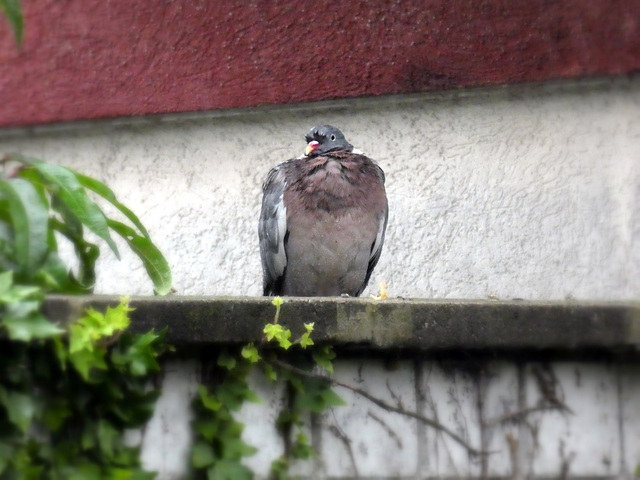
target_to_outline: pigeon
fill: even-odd
[[[263,197],[258,231],[263,272],[263,295],[268,296],[359,296],[367,285],[382,252],[388,218],[388,204],[385,189],[385,176],[383,170],[372,160],[351,145],[339,129],[329,125],[313,127],[306,136],[307,146],[303,156],[281,163],[269,172],[263,185]]]

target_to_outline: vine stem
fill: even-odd
[[[475,448],[459,435],[437,421],[412,411],[392,405],[372,395],[368,392],[364,390],[328,377],[328,376],[307,371],[300,369],[280,360],[275,359],[267,362],[289,371],[308,378],[316,379],[325,381],[333,385],[347,389],[365,398],[379,407],[385,410],[413,418],[429,426],[446,434],[453,440],[467,450],[470,455],[487,455],[492,453]]]

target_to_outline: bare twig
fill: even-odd
[[[368,412],[368,416],[379,423],[385,430],[390,437],[395,441],[397,445],[400,449],[403,447],[401,439],[398,436],[389,425],[388,425],[379,417],[369,410]]]
[[[356,479],[360,478],[352,447],[352,441],[338,426],[334,425],[329,425],[329,431],[335,435],[344,445],[346,449],[350,459],[354,473]]]
[[[287,363],[276,359],[267,362],[304,377],[325,381],[333,385],[347,389],[365,398],[379,407],[389,411],[413,418],[435,429],[447,434],[450,438],[463,447],[472,455],[487,455],[491,452],[484,451],[473,447],[463,438],[448,428],[436,421],[418,413],[391,405],[361,389],[323,375],[303,370]]]
[[[500,424],[518,420],[532,413],[544,411],[557,410],[564,410],[564,407],[560,405],[545,405],[541,406],[530,407],[526,408],[507,413],[501,416],[491,420],[485,422],[484,425],[487,428],[491,428],[496,426]]]

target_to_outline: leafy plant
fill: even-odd
[[[40,285],[44,290],[71,293],[84,293],[92,291],[95,283],[95,265],[101,249],[85,237],[87,229],[104,241],[118,259],[120,253],[111,235],[111,231],[122,237],[141,260],[159,295],[168,294],[171,288],[171,273],[165,258],[152,242],[147,231],[133,212],[117,200],[114,192],[101,182],[64,167],[47,163],[20,155],[9,155],[2,160],[6,168],[16,167],[0,181],[0,269],[14,272],[14,280],[18,283]],[[57,235],[65,236],[73,245],[78,263],[77,274],[72,273],[59,256]],[[108,217],[90,197],[88,192],[92,192],[115,207],[123,215],[130,225]]]
[[[210,385],[200,385],[194,403],[195,418],[193,424],[195,436],[191,457],[195,477],[210,480],[240,480],[253,478],[253,473],[241,462],[242,458],[253,454],[257,450],[243,441],[241,437],[244,425],[234,419],[233,413],[238,411],[246,401],[260,401],[248,386],[246,376],[251,366],[246,362],[239,362],[225,350],[220,353],[216,362],[206,374],[211,380]]]
[[[323,378],[312,378],[299,374],[300,367],[310,372],[316,365],[332,373],[333,369],[331,360],[336,356],[328,345],[310,352],[306,349],[314,344],[310,336],[313,330],[313,323],[304,324],[306,330],[300,337],[293,339],[291,330],[279,323],[283,300],[276,296],[272,302],[276,309],[273,322],[264,326],[266,344],[259,347],[253,344],[246,345],[237,352],[226,350],[221,352],[209,375],[212,380],[212,387],[201,385],[194,403],[195,418],[193,423],[197,438],[192,450],[192,465],[196,478],[219,479],[252,479],[254,474],[242,464],[242,458],[254,453],[255,449],[241,439],[242,427],[233,417],[233,413],[240,409],[244,401],[255,401],[259,400],[249,388],[246,379],[248,372],[257,365],[261,365],[267,378],[273,382],[282,382],[287,392],[287,404],[276,421],[285,441],[285,453],[273,462],[271,468],[271,477],[282,480],[289,478],[288,471],[292,460],[306,460],[315,454],[304,431],[305,418],[311,413],[321,413],[330,407],[344,404],[341,398],[333,391],[331,381]],[[287,368],[296,364],[297,368]]]
[[[139,255],[158,293],[167,293],[172,285],[168,263],[151,241],[148,233],[134,214],[117,200],[113,192],[102,183],[66,168],[17,155],[2,158],[6,173],[0,180],[0,352],[0,479],[143,480],[155,475],[141,468],[138,448],[126,445],[123,434],[126,429],[139,427],[149,420],[159,391],[148,389],[149,379],[159,368],[157,357],[166,350],[163,331],[131,336],[127,331],[130,310],[127,297],[104,313],[89,309],[84,316],[67,326],[55,325],[41,313],[42,300],[47,292],[76,293],[91,292],[95,282],[95,264],[100,252],[99,246],[86,238],[88,231],[100,239],[119,257],[119,252],[110,232],[123,236],[128,245]],[[76,273],[67,267],[57,251],[60,234],[73,244],[77,263]],[[107,217],[90,197],[91,192],[112,204],[130,225]]]

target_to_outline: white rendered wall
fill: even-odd
[[[170,261],[178,294],[261,295],[261,277],[256,228],[263,180],[269,168],[302,152],[306,130],[324,122],[340,127],[352,143],[378,161],[386,173],[390,215],[385,248],[367,293],[376,290],[379,281],[386,281],[391,296],[422,297],[560,299],[569,296],[581,299],[640,298],[640,78],[544,87],[522,87],[408,97],[348,101],[334,104],[149,119],[0,131],[0,152],[17,151],[69,166],[105,181],[139,216]],[[121,263],[105,251],[98,280],[97,293],[147,294],[153,291],[138,262],[125,254]]]

